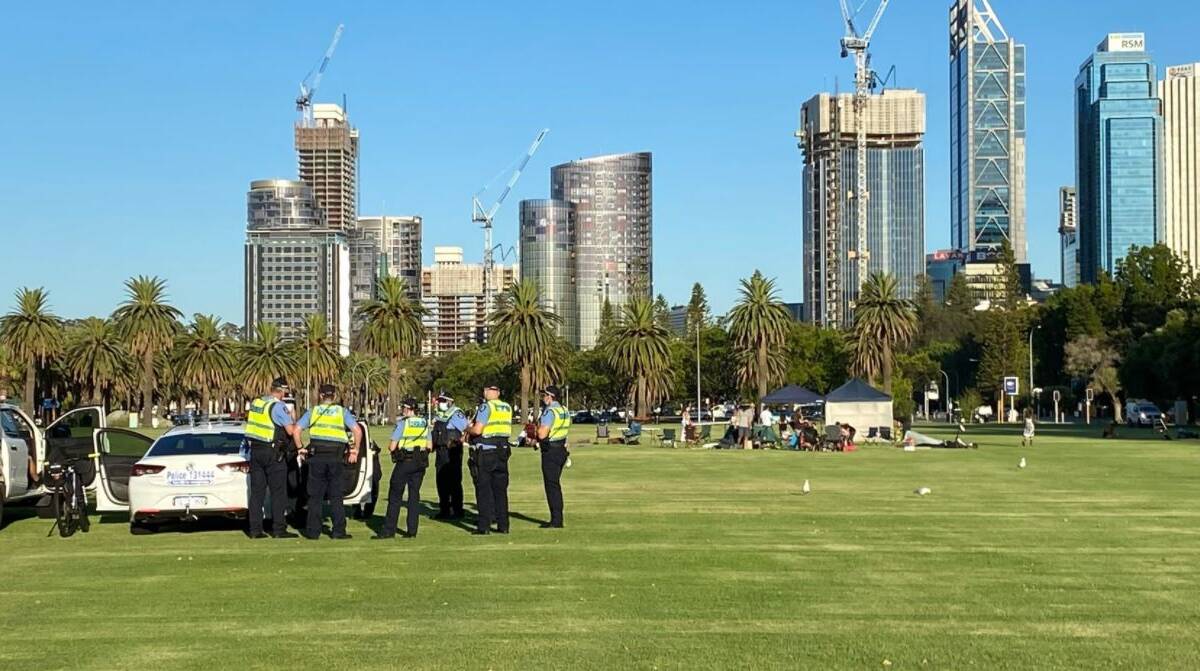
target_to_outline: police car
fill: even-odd
[[[242,519],[248,514],[249,463],[243,450],[244,424],[240,422],[214,421],[174,427],[155,440],[137,433],[119,429],[97,429],[93,437],[98,464],[98,474],[95,492],[97,510],[103,512],[128,511],[132,532],[152,531],[163,521],[188,520],[213,516]],[[347,468],[344,503],[356,514],[376,499],[372,484],[378,464],[361,444],[356,467]]]

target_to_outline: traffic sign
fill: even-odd
[[[1006,395],[1015,396],[1019,394],[1019,379],[1014,376],[1004,377],[1004,390]]]
[[[1086,388],[1086,399],[1089,403],[1094,400],[1094,392],[1093,388]]]

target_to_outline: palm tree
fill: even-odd
[[[404,280],[396,277],[383,277],[377,283],[376,298],[366,302],[359,307],[358,314],[363,320],[363,326],[359,336],[361,346],[368,352],[387,360],[389,369],[387,414],[389,423],[394,421],[397,398],[399,394],[399,380],[402,360],[406,357],[415,355],[419,350],[424,333],[421,317],[426,311],[409,297]]]
[[[861,288],[854,308],[854,326],[849,336],[852,353],[852,367],[857,374],[868,379],[872,384],[881,376],[884,389],[890,391],[893,362],[896,350],[904,347],[911,341],[917,330],[916,310],[912,301],[899,297],[897,280],[890,274],[876,272],[871,274]]]
[[[111,397],[123,378],[129,376],[133,367],[133,362],[112,321],[90,316],[82,321],[67,333],[65,353],[67,372],[82,387],[87,390],[89,397],[109,407]]]
[[[337,376],[342,363],[338,350],[337,338],[330,334],[325,317],[314,313],[304,316],[300,337],[295,344],[297,348],[297,362],[304,366],[306,390],[312,394],[304,400],[308,406],[311,398],[316,398],[316,388],[320,382],[332,382]]]
[[[180,311],[166,302],[166,282],[160,278],[140,276],[126,280],[127,299],[117,308],[112,317],[116,324],[117,330],[141,365],[141,420],[144,426],[150,426],[155,385],[155,356],[170,349],[179,327],[178,319],[183,315]]]
[[[541,305],[539,284],[533,279],[525,279],[510,286],[498,299],[496,307],[489,320],[491,325],[491,342],[502,357],[519,370],[520,390],[520,407],[526,414],[531,407],[531,386],[539,382],[547,383],[561,371],[561,364],[555,344],[560,317]]]
[[[758,270],[750,278],[741,280],[740,299],[729,314],[729,330],[734,343],[738,363],[738,376],[741,384],[754,387],[758,401],[767,395],[770,384],[782,382],[786,371],[785,346],[789,327],[792,320],[791,315],[778,297],[774,279],[766,279]]]
[[[49,358],[57,354],[62,347],[62,328],[60,319],[48,310],[48,293],[42,288],[33,289],[23,288],[15,293],[17,307],[0,319],[0,339],[13,359],[24,364],[24,391],[21,405],[31,416],[35,410],[35,388],[38,364],[44,366]]]
[[[652,405],[663,398],[669,391],[672,380],[670,345],[670,331],[660,323],[656,316],[653,302],[648,297],[634,296],[623,306],[621,320],[613,326],[612,337],[605,341],[604,347],[609,363],[622,375],[631,380],[629,390],[630,403],[637,419],[649,416]]]
[[[293,374],[296,369],[296,350],[290,342],[282,338],[277,325],[270,323],[259,323],[254,329],[254,335],[252,339],[239,345],[237,358],[243,392],[248,396],[255,396],[266,390],[275,378]]]
[[[214,390],[219,391],[232,378],[236,361],[236,344],[224,336],[221,319],[211,315],[196,314],[192,323],[175,340],[174,367],[182,386],[199,392],[201,412],[209,412],[211,395]]]

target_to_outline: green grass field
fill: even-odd
[[[252,541],[232,529],[131,536],[124,521],[111,520],[71,539],[46,538],[51,523],[14,510],[0,536],[0,669],[102,668],[107,669],[533,669],[537,668],[606,669],[1191,669],[1200,664],[1200,442],[1151,441],[1149,431],[1124,430],[1119,442],[1043,425],[1036,448],[1019,449],[1019,428],[976,429],[981,450],[901,450],[869,447],[852,454],[697,450],[577,445],[565,477],[567,530],[539,530],[546,513],[536,452],[521,450],[512,459],[512,535],[475,538],[460,527],[425,519],[418,539],[371,543],[366,525],[352,520],[350,542]],[[432,472],[426,479],[424,499],[435,500]],[[812,494],[800,495],[802,480],[811,480]],[[912,493],[920,485],[933,489],[925,498]]]

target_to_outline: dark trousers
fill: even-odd
[[[568,456],[568,452],[564,443],[545,444],[541,449],[541,465],[545,492],[550,514],[550,524],[558,526],[563,525],[563,499],[560,478]]]
[[[436,472],[436,482],[439,501],[439,512],[444,516],[461,516],[463,512],[463,498],[462,475],[463,447],[460,442],[451,446],[437,449],[435,466]]]
[[[250,467],[249,478],[250,484],[248,520],[250,535],[256,535],[263,532],[264,502],[269,487],[271,498],[271,517],[273,521],[273,532],[277,534],[286,531],[286,516],[287,493],[286,489],[287,467],[284,460],[278,458],[281,453],[268,445],[252,445],[250,451]]]
[[[424,454],[394,464],[389,484],[388,503],[384,526],[382,532],[384,536],[396,534],[400,509],[406,488],[408,493],[407,502],[407,532],[411,537],[416,535],[419,522],[420,490],[428,463]]]
[[[321,533],[323,502],[328,498],[330,505],[332,521],[332,536],[343,536],[346,531],[346,515],[343,503],[344,471],[340,454],[323,454],[319,451],[308,463],[307,497],[307,536],[314,537]]]
[[[476,468],[475,489],[478,511],[477,530],[488,531],[494,521],[500,531],[507,532],[509,527],[508,496],[509,475],[508,464],[508,447],[500,447],[493,449],[480,449],[476,454]]]

